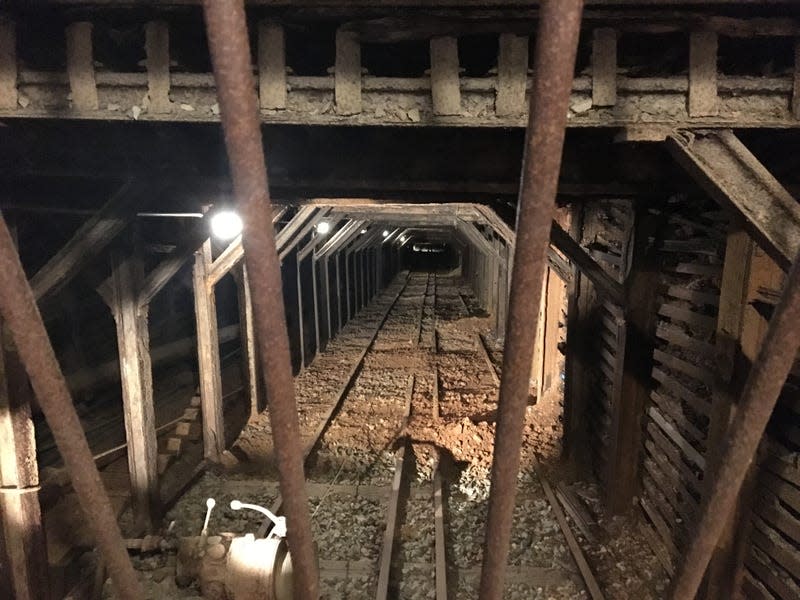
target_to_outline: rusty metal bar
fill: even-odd
[[[288,539],[294,570],[294,596],[311,600],[319,598],[319,582],[303,468],[303,454],[291,366],[280,269],[271,217],[272,212],[251,61],[243,0],[204,0],[203,5],[226,145],[237,203],[244,225],[242,236],[247,270],[250,276],[252,300],[260,358],[262,362],[280,479],[280,487],[288,528]]]
[[[748,469],[754,457],[778,398],[800,348],[800,256],[798,256],[787,277],[782,297],[773,314],[763,343],[749,374],[737,409],[721,454],[719,467],[709,493],[704,500],[702,516],[694,538],[675,579],[672,596],[673,600],[691,600],[695,597],[712,554],[734,507]]]
[[[0,215],[0,271],[4,281],[0,288],[0,311],[11,332],[20,357],[69,473],[73,486],[102,556],[108,567],[117,596],[124,600],[142,600],[144,594],[130,561],[115,515],[95,464],[65,380],[51,345],[34,296],[21,264],[13,241],[4,219]]]
[[[480,600],[501,600],[508,556],[526,406],[536,330],[556,195],[584,0],[547,0],[542,3],[536,46],[534,74],[518,204],[515,250],[500,392],[480,588]]]

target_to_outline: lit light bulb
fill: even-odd
[[[243,223],[240,217],[236,212],[229,210],[223,210],[214,214],[211,218],[210,226],[213,235],[217,238],[223,241],[231,240],[241,234],[243,227]]]
[[[399,238],[401,242],[405,242],[406,241],[406,237],[403,235],[404,236],[400,236],[400,238]]]
[[[330,229],[330,223],[326,221],[321,221],[323,222],[318,223],[316,227],[317,232],[322,235],[329,233]]]
[[[382,236],[385,238],[389,236],[389,232],[388,230],[384,230],[382,233]]]
[[[367,229],[361,229],[360,232],[360,234],[364,234],[367,233]]]

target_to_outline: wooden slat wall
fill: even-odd
[[[762,444],[752,508],[748,542],[744,557],[745,569],[743,591],[745,598],[761,598],[786,600],[800,598],[800,361],[798,361],[784,388]],[[748,317],[762,320],[758,325],[765,328],[782,286],[782,274],[777,270],[756,263],[763,286],[750,290]]]
[[[588,351],[597,358],[592,362],[594,368],[588,379],[589,383],[591,403],[589,409],[591,447],[597,451],[592,453],[593,468],[601,482],[606,483],[607,466],[612,409],[615,401],[614,397],[622,374],[622,349],[625,343],[624,330],[621,326],[623,314],[622,307],[598,297],[594,309],[595,321],[599,326],[598,335],[592,337],[592,346]],[[623,283],[629,262],[628,251],[633,223],[633,209],[630,201],[609,199],[595,203],[585,208],[582,244],[598,263],[619,282]]]
[[[711,404],[711,388],[714,370],[714,340],[727,224],[720,214],[698,205],[697,201],[677,201],[669,206],[664,236],[659,242],[662,287],[658,314],[651,400],[646,412],[641,506],[653,549],[666,570],[671,573],[678,555],[685,547],[697,518],[706,463],[706,444]]]

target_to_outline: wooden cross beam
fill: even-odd
[[[744,218],[746,230],[783,270],[787,270],[800,250],[800,205],[797,201],[729,129],[701,134],[682,133],[668,137],[668,147],[676,160],[717,202],[734,210]]]
[[[104,206],[81,226],[67,243],[31,278],[30,283],[36,298],[40,303],[43,298],[58,291],[68,284],[89,261],[99,255],[121,231],[125,228],[135,215],[134,198],[142,192],[141,186],[135,182],[128,181],[118,189]]]

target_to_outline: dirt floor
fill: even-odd
[[[310,445],[321,422],[336,402],[366,344],[377,331],[362,366],[306,462],[313,523],[319,554],[324,598],[331,599],[374,598],[388,505],[398,449],[408,447],[389,588],[391,598],[431,598],[435,597],[433,475],[438,471],[442,483],[448,586],[450,599],[476,599],[488,495],[498,387],[480,345],[483,334],[491,361],[499,372],[502,360],[500,344],[491,337],[490,319],[479,312],[469,291],[453,276],[412,273],[406,282],[404,273],[337,336],[295,382],[304,440]],[[596,483],[575,480],[576,471],[560,463],[562,390],[554,389],[527,407],[522,461],[509,562],[507,598],[574,598],[589,597],[542,485],[550,485],[567,513],[567,518],[607,598],[654,599],[663,597],[666,578],[639,532],[638,521],[605,516]],[[256,513],[234,512],[227,507],[232,498],[269,507],[279,494],[273,468],[269,419],[265,412],[247,425],[235,443],[229,468],[207,471],[169,513],[165,521],[169,539],[198,534],[204,521],[206,497],[215,497],[218,507],[211,516],[210,531],[240,533],[255,532],[261,521]],[[137,555],[137,563],[153,598],[192,597],[199,593],[197,586],[175,587],[173,552]]]

